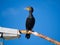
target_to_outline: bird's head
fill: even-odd
[[[29,12],[33,12],[33,7],[28,7],[24,9],[28,10]]]

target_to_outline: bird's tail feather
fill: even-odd
[[[30,38],[30,34],[26,34],[25,38],[26,37],[28,40]]]

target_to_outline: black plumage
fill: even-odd
[[[30,30],[31,32],[33,28],[35,23],[35,19],[32,13],[33,13],[33,8],[32,7],[28,7],[29,13],[29,15],[26,20],[26,30],[29,31]],[[25,36],[28,40],[30,38],[30,34],[26,34],[27,35]]]

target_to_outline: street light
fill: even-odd
[[[0,27],[0,38],[3,40],[4,39],[8,40],[18,38],[22,35],[20,34],[32,34],[39,37],[44,39],[55,44],[60,45],[60,42],[57,41],[53,39],[43,35],[37,32],[32,31],[34,32],[30,31],[27,32],[27,30],[21,30],[8,28],[2,27]],[[2,45],[3,45],[3,42],[0,43]]]

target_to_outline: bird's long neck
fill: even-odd
[[[31,18],[33,16],[31,11],[29,11],[29,17]]]

